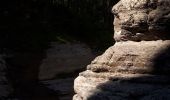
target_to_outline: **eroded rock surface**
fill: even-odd
[[[124,41],[131,40],[135,41],[148,40],[155,40],[164,39],[162,40],[170,39],[170,38],[167,32],[169,32],[170,22],[170,1],[168,0],[120,0],[120,2],[113,7],[112,12],[114,13],[115,17],[114,23],[115,29],[115,33],[114,37],[116,41]]]
[[[170,70],[170,66],[169,62],[170,56],[170,40],[162,41],[163,40],[159,40],[157,41],[147,41],[135,42],[131,41],[123,42],[119,42],[115,43],[115,45],[111,47],[102,55],[93,60],[91,64],[87,66],[87,69],[96,72],[109,72],[120,73],[118,72],[130,74],[133,73],[133,74],[138,73],[154,73],[154,71],[156,71],[155,74],[169,74]]]
[[[170,81],[168,77],[167,76],[163,76],[146,74],[135,74],[107,73],[97,73],[90,71],[86,71],[82,73],[80,73],[80,76],[75,79],[74,89],[77,94],[73,97],[73,100],[169,100],[170,96],[169,97],[170,90],[169,83]]]
[[[115,16],[114,25],[115,32],[114,37],[116,41],[115,45],[110,47],[106,52],[96,58],[87,66],[87,70],[79,74],[79,76],[75,79],[74,84],[74,89],[76,94],[74,95],[73,100],[170,100],[170,81],[169,77],[170,69],[170,65],[169,61],[170,57],[170,31],[169,27],[170,17],[170,0],[120,0],[113,8],[112,10]]]

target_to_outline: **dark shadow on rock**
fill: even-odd
[[[167,83],[167,81],[162,83],[157,83],[151,82],[152,80],[152,78],[158,78],[156,77],[139,77],[137,78],[125,80],[123,79],[114,80],[110,80],[109,82],[102,84],[98,86],[97,87],[98,91],[96,93],[95,89],[93,95],[88,98],[88,100],[169,100],[170,98],[170,89],[169,85],[170,81],[169,79]],[[145,79],[151,79],[147,81]],[[160,79],[159,77],[157,80]]]
[[[167,48],[159,52],[153,60],[154,64],[153,65],[153,69],[152,73],[155,74],[161,74],[165,75],[163,74],[170,75],[170,44]]]

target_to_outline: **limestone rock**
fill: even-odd
[[[170,69],[170,65],[169,61],[170,57],[170,28],[169,30],[170,22],[170,0],[120,0],[113,8],[112,10],[115,16],[114,25],[115,32],[114,37],[116,41],[115,45],[108,48],[108,50],[100,56],[96,57],[87,67],[87,70],[79,74],[79,76],[75,79],[74,84],[74,89],[76,94],[74,95],[73,100],[170,100],[170,81],[169,77]]]
[[[169,62],[170,56],[170,40],[165,40],[167,41],[158,40],[160,41],[147,41],[135,42],[131,41],[123,42],[119,42],[115,43],[115,45],[111,47],[102,55],[98,57],[89,65],[88,65],[87,69],[96,72],[102,72],[127,73],[146,73],[165,74],[169,74],[170,70],[170,66]]]
[[[86,71],[82,73],[81,72],[80,76],[75,79],[74,90],[78,94],[73,97],[73,100],[169,100],[170,98],[169,93],[170,95],[170,90],[169,83],[170,81],[168,77],[166,76],[153,75],[145,74],[130,74],[106,73],[95,73],[91,71]]]
[[[131,40],[135,41],[148,40],[170,39],[170,37],[168,33],[166,32],[170,31],[169,26],[170,28],[170,1],[168,0],[120,0],[120,2],[113,7],[112,12],[113,12],[115,16],[114,25],[115,33],[114,37],[116,41],[124,41]]]
[[[160,40],[158,41],[147,41],[135,42],[131,41],[123,42],[118,42],[113,46],[111,47],[102,55],[93,60],[91,64],[87,66],[87,71],[80,73],[78,77],[75,79],[74,86],[75,92],[77,93],[73,98],[73,100],[134,100],[162,100],[162,98],[167,98],[164,100],[169,100],[170,98],[168,95],[170,93],[170,89],[169,85],[170,81],[169,77],[170,67],[169,61],[170,57],[170,40],[164,41]],[[167,94],[161,94],[165,92]],[[156,99],[150,99],[154,97]]]

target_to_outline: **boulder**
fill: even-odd
[[[170,81],[169,77],[170,69],[170,65],[169,61],[170,57],[170,31],[169,27],[170,17],[170,1],[168,0],[121,0],[113,7],[112,12],[115,14],[114,27],[115,32],[114,37],[116,43],[105,51],[102,55],[97,57],[87,66],[87,71],[81,72],[74,82],[74,89],[76,94],[74,95],[73,100],[169,100],[170,98]]]

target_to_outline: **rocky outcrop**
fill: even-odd
[[[116,41],[115,45],[111,47],[103,54],[94,59],[91,64],[87,66],[87,70],[79,74],[79,76],[75,79],[74,84],[74,89],[76,94],[74,95],[73,100],[169,100],[170,98],[170,79],[168,78],[170,74],[170,65],[169,61],[170,57],[170,36],[169,32],[170,10],[169,8],[170,4],[170,0],[120,0],[119,3],[114,6],[112,10],[115,16],[114,25],[115,32],[114,37]]]
[[[114,37],[116,41],[122,41],[131,40],[135,41],[148,40],[159,40],[159,39],[163,40],[170,39],[170,36],[168,35],[170,24],[170,1],[168,0],[120,0],[120,2],[113,7],[112,12],[114,13],[115,17],[114,23],[115,27],[114,26],[115,32],[115,33]]]
[[[163,40],[160,40],[156,41],[147,41],[135,42],[131,41],[123,42],[119,42],[115,43],[115,45],[109,48],[103,55],[98,57],[89,65],[87,67],[88,70],[92,70],[94,72],[108,72],[119,73],[134,74],[138,73],[142,74],[153,73],[157,74],[159,71],[159,74],[169,74],[170,70],[169,57],[170,59],[170,40],[162,41]]]

